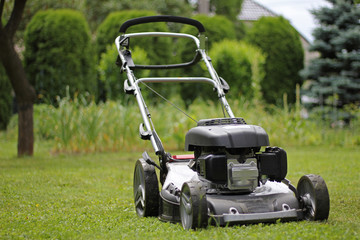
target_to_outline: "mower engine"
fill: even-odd
[[[262,182],[264,185],[267,180],[280,182],[285,178],[287,171],[287,160],[286,153],[283,149],[276,147],[267,147],[264,152],[260,152],[261,147],[269,145],[268,135],[263,128],[253,125],[247,125],[242,118],[226,118],[222,119],[209,119],[199,121],[198,126],[192,129],[187,133],[185,142],[186,150],[195,152],[195,159],[191,164],[193,169],[197,171],[200,177],[206,180],[211,189],[219,191],[253,192]]]

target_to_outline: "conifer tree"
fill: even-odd
[[[320,54],[319,58],[313,60],[307,69],[303,72],[303,76],[307,79],[313,80],[310,89],[304,94],[313,98],[311,106],[314,110],[319,110],[321,113],[332,121],[341,120],[349,120],[351,116],[344,110],[349,104],[358,109],[360,105],[360,8],[359,4],[355,4],[350,0],[327,0],[333,5],[330,7],[323,7],[311,12],[319,23],[319,27],[314,30],[313,35],[315,39],[311,47],[311,51],[316,51]]]

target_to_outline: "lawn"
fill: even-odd
[[[360,239],[360,233],[360,149],[319,147],[288,148],[289,170],[287,176],[295,186],[302,175],[310,173],[322,175],[328,185],[331,204],[329,220],[325,222],[297,222],[270,224],[262,224],[227,227],[210,227],[197,231],[184,231],[180,224],[163,223],[156,218],[137,218],[134,208],[132,197],[132,179],[134,163],[142,152],[122,153],[106,153],[86,155],[50,155],[47,142],[39,142],[35,147],[35,156],[31,158],[15,158],[16,143],[0,141],[0,239],[41,239],[45,238],[58,239],[261,239]]]

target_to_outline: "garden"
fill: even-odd
[[[284,17],[264,17],[249,25],[235,19],[243,1],[210,1],[214,15],[193,14],[197,7],[194,1],[153,1],[119,1],[108,0],[100,5],[90,1],[64,1],[56,3],[50,1],[27,3],[23,20],[16,34],[12,33],[27,85],[23,89],[10,77],[7,63],[1,57],[0,79],[0,239],[241,239],[359,239],[360,193],[360,160],[359,55],[359,22],[353,20],[360,15],[360,10],[349,2],[333,1],[333,8],[324,8],[313,11],[321,26],[314,31],[315,40],[310,49],[321,53],[310,64],[304,65],[304,53],[298,33]],[[326,221],[304,221],[251,224],[220,227],[213,224],[203,229],[184,231],[181,224],[162,222],[156,217],[139,218],[135,211],[133,195],[133,179],[135,163],[146,150],[157,163],[157,157],[148,141],[142,141],[139,136],[139,125],[142,121],[135,98],[124,93],[123,84],[126,76],[116,64],[118,54],[114,44],[121,23],[131,18],[161,14],[180,14],[204,23],[207,38],[206,49],[216,70],[231,86],[226,96],[235,116],[244,118],[246,123],[263,127],[269,135],[270,145],[285,148],[288,159],[287,177],[295,187],[301,176],[308,174],[318,174],[324,178],[330,194],[330,215]],[[212,88],[197,84],[176,84],[163,86],[153,83],[149,85],[169,101],[163,101],[145,85],[140,85],[157,131],[166,151],[175,154],[184,154],[185,133],[196,125],[198,120],[223,117],[224,110]],[[189,42],[165,38],[151,38],[143,40],[137,39],[132,40],[134,61],[143,64],[177,63],[191,60],[193,56]],[[205,66],[201,63],[184,71],[174,70],[143,70],[136,72],[136,77],[163,76],[205,76]],[[161,23],[135,26],[129,31],[175,31],[183,33],[196,34],[194,27]],[[1,33],[6,29],[6,19],[10,19],[12,3],[1,0]],[[20,152],[25,140],[33,147],[30,152]],[[31,121],[31,139],[23,129]],[[24,121],[24,112],[30,109],[31,117]],[[174,104],[188,115],[183,114],[169,102]],[[327,16],[332,13],[335,23]]]

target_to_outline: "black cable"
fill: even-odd
[[[174,107],[179,111],[181,112],[189,118],[195,122],[198,123],[198,121],[197,120],[193,118],[188,114],[184,111],[178,107],[178,106],[171,102],[160,94],[145,83],[144,82],[140,82],[143,84],[150,90],[165,101]]]

